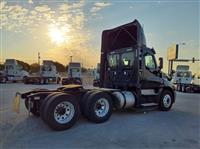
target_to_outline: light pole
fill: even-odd
[[[38,52],[38,63],[40,66],[40,60],[41,56],[40,58],[40,52]]]
[[[168,65],[168,73],[171,77],[172,73],[173,67],[173,62],[178,59],[178,54],[179,48],[182,44],[183,46],[187,44],[184,42],[180,42],[182,43],[175,44],[176,50],[176,59],[174,56],[174,58],[169,60]],[[174,50],[175,50],[175,49],[174,48]]]
[[[74,56],[70,56],[70,62],[72,62],[72,57]]]

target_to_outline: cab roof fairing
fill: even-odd
[[[146,41],[143,29],[138,20],[134,20],[134,21],[127,24],[125,24],[115,28],[107,30],[104,30],[102,33],[102,37],[101,52],[102,54],[105,53],[117,50],[122,48],[135,46],[137,47],[141,47],[145,46],[146,48]]]

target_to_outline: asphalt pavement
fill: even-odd
[[[56,149],[62,148],[73,149],[83,148],[88,149],[92,148],[107,149],[122,149],[139,148],[154,149],[158,148],[175,149],[179,148],[190,149],[188,148],[196,149],[200,149],[200,94],[188,93],[181,93],[177,92],[177,96],[176,101],[171,110],[172,111],[164,112],[155,109],[153,110],[142,110],[138,111],[130,110],[115,111],[111,117],[107,122],[100,124],[96,124],[89,122],[84,118],[80,117],[75,126],[68,130],[58,132],[51,130],[39,117],[29,116],[22,100],[20,107],[20,114],[13,113],[12,109],[12,104],[16,91],[25,92],[35,88],[44,88],[53,89],[59,86],[54,84],[50,85],[25,85],[21,83],[9,83],[7,84],[0,84],[0,148],[7,149],[17,148],[22,149],[24,148],[33,149],[41,148]]]

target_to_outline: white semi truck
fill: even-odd
[[[188,92],[200,92],[200,74],[195,74],[193,77],[191,84],[187,85],[187,86],[185,91]]]
[[[6,59],[5,64],[4,62],[4,67],[5,67],[4,71],[1,72],[0,78],[0,82],[2,83],[6,83],[7,81],[12,82],[22,81],[28,77],[29,75],[29,73],[27,71],[23,70],[22,66],[19,64],[18,64],[17,60],[13,59]]]
[[[63,77],[62,80],[62,85],[75,84],[82,84],[82,78],[81,67],[81,63],[77,62],[70,62],[68,66],[68,70],[67,71],[68,77]]]
[[[192,74],[193,73],[189,70],[189,66],[187,65],[178,65],[175,72],[172,77],[172,81],[177,87],[176,86],[177,91],[186,92],[186,88],[191,85],[193,79]]]
[[[53,61],[49,60],[43,60],[43,63],[41,67],[40,66],[40,71],[34,75],[32,75],[26,78],[24,81],[25,84],[46,84],[54,82],[59,83],[60,81],[60,77],[57,71],[56,66],[55,66]]]

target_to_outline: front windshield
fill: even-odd
[[[51,71],[51,69],[52,71],[51,66],[47,65],[43,65],[42,67],[42,71]]]
[[[190,77],[191,76],[191,72],[177,72],[177,77]]]
[[[6,70],[11,70],[15,68],[11,65],[6,65]]]
[[[81,70],[78,68],[71,68],[71,72],[79,72]]]

